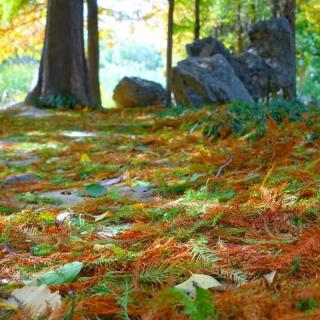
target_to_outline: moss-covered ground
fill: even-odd
[[[217,109],[186,110],[179,108],[164,110],[155,109],[113,110],[102,113],[79,111],[49,111],[50,116],[42,118],[21,117],[16,110],[0,113],[0,282],[0,319],[30,319],[28,311],[22,304],[10,309],[5,300],[13,290],[27,285],[30,281],[71,262],[82,262],[81,270],[72,281],[48,286],[52,292],[59,291],[62,303],[55,315],[56,319],[143,319],[147,320],[188,319],[320,319],[320,129],[319,112],[279,102],[269,107],[224,106]],[[173,288],[194,274],[210,275],[221,283],[224,288],[199,291],[195,300]],[[77,197],[77,201],[71,204],[49,196],[49,191]],[[49,319],[50,309],[41,319]]]

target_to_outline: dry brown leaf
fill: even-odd
[[[185,292],[192,297],[195,297],[196,291],[196,287],[199,287],[204,289],[208,289],[213,288],[222,289],[223,287],[221,283],[219,282],[214,278],[208,275],[200,274],[194,274],[188,279],[180,284],[174,287]]]
[[[22,288],[16,289],[11,293],[11,298],[1,301],[1,303],[9,307],[14,308],[20,308],[24,310],[28,315],[30,320],[37,319],[44,314],[49,310],[53,311],[48,319],[54,319],[56,313],[59,309],[61,305],[61,295],[57,292],[52,293],[47,285],[42,285],[38,287],[36,286],[26,286]]]
[[[271,285],[273,282],[276,275],[277,271],[273,271],[267,274],[263,275],[264,279],[267,281],[268,285]]]

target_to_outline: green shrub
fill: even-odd
[[[38,67],[38,62],[20,62],[8,61],[0,65],[0,104],[7,105],[17,103],[23,101],[27,94],[29,90],[34,76]]]

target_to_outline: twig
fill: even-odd
[[[233,160],[233,156],[231,155],[230,154],[226,162],[220,167],[219,168],[216,174],[216,177],[219,177],[222,173],[223,170],[229,165],[230,165]]]
[[[273,162],[272,166],[271,167],[267,173],[267,174],[264,179],[261,185],[261,187],[265,187],[264,186],[269,177],[273,171],[277,163],[275,162],[277,161]]]

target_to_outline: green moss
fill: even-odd
[[[318,306],[318,302],[316,300],[312,299],[306,299],[302,300],[303,299],[296,301],[295,306],[295,308],[299,311],[301,311],[306,312],[311,311],[317,308]]]
[[[58,251],[57,247],[53,246],[55,245],[47,244],[40,244],[31,248],[31,251],[33,255],[38,256],[43,256],[45,257],[50,255]]]

